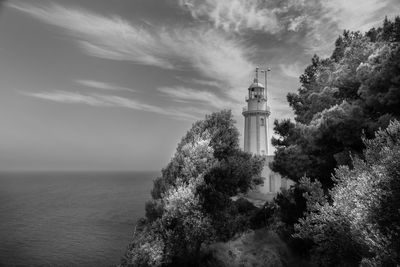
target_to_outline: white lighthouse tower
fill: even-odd
[[[268,139],[268,119],[270,114],[270,110],[267,104],[267,96],[265,88],[263,84],[259,83],[258,78],[258,68],[256,68],[256,76],[253,83],[249,86],[248,91],[248,96],[246,96],[247,107],[244,107],[242,113],[245,118],[244,141],[244,151],[250,153],[260,155],[269,155]]]
[[[254,82],[248,87],[248,95],[246,98],[247,106],[243,108],[243,112],[242,113],[245,119],[244,140],[244,151],[256,155],[264,156],[266,160],[261,175],[264,180],[264,184],[260,186],[254,191],[250,193],[252,199],[258,199],[263,201],[270,200],[281,190],[289,188],[294,183],[290,180],[282,177],[270,169],[269,165],[273,160],[274,157],[269,149],[269,136],[268,121],[270,114],[270,109],[267,104],[267,74],[270,69],[260,71],[265,73],[265,86],[258,81],[258,74],[259,70],[257,67]]]

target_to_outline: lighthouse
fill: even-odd
[[[268,134],[268,119],[270,114],[270,110],[267,104],[267,94],[266,89],[263,84],[259,83],[258,76],[259,69],[256,67],[256,74],[253,82],[248,89],[248,94],[245,99],[248,105],[243,108],[242,113],[245,119],[244,140],[244,151],[250,153],[258,155],[269,155]],[[266,76],[268,70],[264,70]]]
[[[253,191],[249,193],[252,199],[258,199],[263,201],[268,200],[268,201],[272,200],[275,195],[283,189],[287,189],[294,184],[291,180],[281,176],[270,169],[269,164],[273,162],[274,156],[271,152],[269,146],[269,137],[268,120],[271,113],[268,105],[267,88],[267,75],[270,69],[262,70],[256,68],[255,77],[253,82],[248,88],[248,93],[244,100],[248,103],[243,109],[242,115],[244,116],[244,151],[256,155],[264,156],[265,160],[265,164],[262,171],[261,176],[264,180],[264,184]],[[265,86],[259,82],[258,77],[259,71],[265,74]]]

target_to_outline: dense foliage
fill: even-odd
[[[156,179],[151,194],[153,199],[146,204],[146,218],[139,223],[122,265],[133,266],[175,266],[192,264],[197,265],[202,244],[213,241],[227,240],[237,233],[250,227],[249,213],[254,207],[243,201],[233,202],[230,198],[241,192],[247,192],[252,186],[261,182],[260,175],[263,164],[263,158],[254,156],[243,152],[239,149],[238,134],[230,111],[224,111],[206,116],[205,120],[196,122],[178,145],[176,153],[166,168],[162,170],[162,176]]]
[[[400,17],[396,17],[393,22],[385,18],[383,26],[365,33],[345,31],[336,41],[332,57],[323,59],[314,56],[311,63],[300,77],[301,86],[297,93],[288,94],[287,99],[295,114],[295,121],[285,120],[275,122],[274,130],[280,137],[272,140],[277,150],[272,166],[273,170],[298,182],[295,187],[278,195],[275,200],[273,227],[303,256],[310,256],[316,266],[395,266],[399,264],[400,207],[399,138],[400,126],[397,121],[400,117]]]
[[[301,178],[301,186],[306,191],[304,195],[307,200],[307,211],[304,219],[300,219],[296,229],[296,236],[303,239],[308,239],[313,242],[312,259],[319,266],[340,266],[349,265],[353,266],[361,264],[371,266],[397,266],[400,262],[400,131],[400,124],[397,120],[389,125],[387,129],[378,131],[375,139],[365,141],[366,149],[364,153],[365,161],[356,157],[353,161],[354,168],[351,169],[347,166],[342,166],[336,169],[334,177],[336,184],[326,196],[319,181],[312,182],[307,178]]]
[[[394,23],[385,18],[383,26],[377,29],[373,28],[366,33],[344,31],[343,35],[336,40],[334,52],[330,58],[321,59],[317,56],[312,57],[312,62],[300,77],[301,86],[296,93],[289,93],[287,99],[295,114],[295,123],[289,120],[275,121],[274,131],[281,137],[272,140],[273,144],[277,149],[274,161],[272,165],[273,170],[296,181],[305,175],[314,179],[319,179],[324,189],[332,187],[331,174],[336,166],[352,164],[350,155],[361,155],[364,148],[361,138],[362,132],[370,139],[379,127],[386,127],[391,119],[400,118],[400,17],[396,17]]]

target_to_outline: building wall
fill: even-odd
[[[245,124],[244,143],[245,151],[255,154],[266,155],[268,154],[268,149],[267,144],[268,140],[268,120],[266,116],[262,115],[255,115],[253,116],[247,116],[245,119]],[[263,126],[261,122],[262,118],[265,121]],[[258,148],[259,145],[259,150]]]
[[[268,121],[266,116],[264,115],[265,116],[260,116],[259,120],[260,126],[259,130],[260,132],[260,155],[266,155],[268,154],[267,145],[268,139],[269,141],[267,134],[268,128]],[[263,119],[264,123],[264,125],[262,125],[262,123],[261,119]]]
[[[249,130],[250,146],[250,150],[249,151],[256,154],[257,152],[257,140],[256,117],[252,116],[250,117],[248,117],[250,122]]]
[[[289,189],[291,185],[294,185],[294,182],[291,180],[286,178],[282,178],[280,174],[274,172],[270,169],[269,165],[273,160],[274,155],[271,155],[266,157],[266,162],[261,175],[264,179],[264,185],[258,187],[257,190],[261,193],[265,194],[269,194],[273,193],[275,194],[281,191],[282,188],[287,189]]]
[[[265,100],[261,100],[261,101],[257,99],[249,99],[248,102],[248,110],[266,110],[267,106],[267,102]]]

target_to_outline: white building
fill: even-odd
[[[267,91],[263,84],[259,83],[258,78],[258,67],[256,70],[256,77],[248,89],[248,95],[246,98],[247,106],[243,108],[243,112],[242,113],[245,119],[244,130],[244,151],[252,154],[261,155],[266,157],[266,162],[261,176],[264,178],[264,185],[259,187],[254,193],[258,193],[265,196],[265,198],[272,197],[282,189],[280,188],[288,188],[294,183],[290,180],[282,177],[277,173],[273,172],[269,167],[269,163],[273,161],[274,156],[270,154],[269,141],[269,131],[268,122],[270,113],[270,109],[267,104]],[[263,72],[267,75],[267,70]]]

